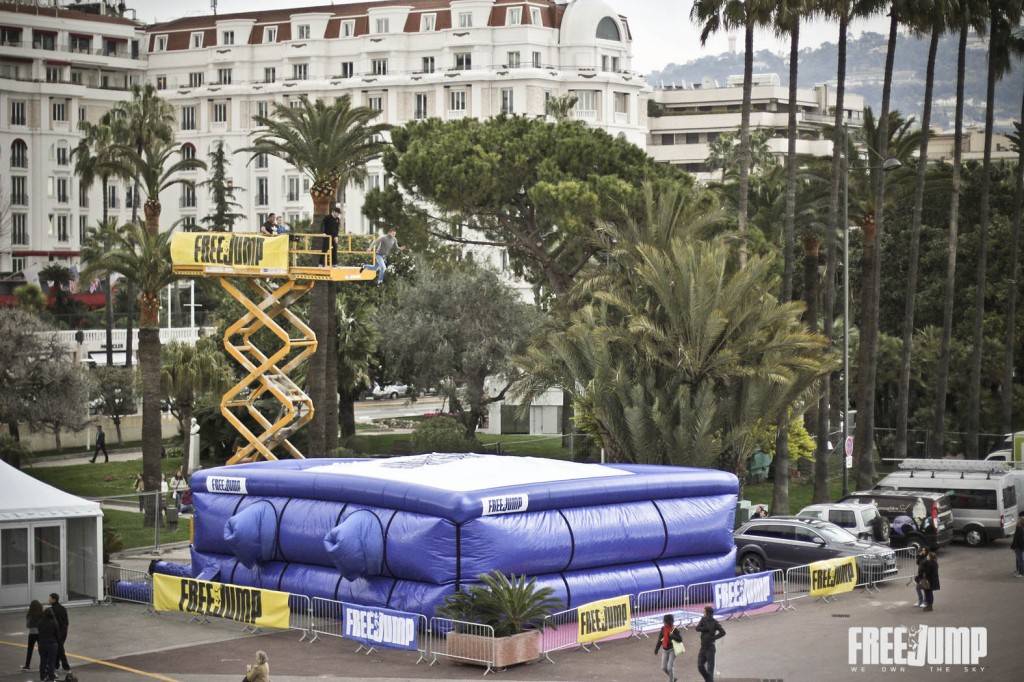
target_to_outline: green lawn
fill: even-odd
[[[561,437],[512,434],[495,435],[487,434],[478,434],[478,439],[486,452],[500,452],[507,455],[543,457],[559,459],[571,459],[569,450],[561,446]],[[349,446],[357,455],[402,455],[414,453],[413,434],[379,434],[357,433]]]
[[[70,465],[62,467],[25,468],[24,472],[60,489],[70,493],[86,497],[97,497],[128,494],[134,492],[134,482],[136,474],[141,472],[142,463],[141,459],[136,461]],[[182,463],[182,458],[170,457],[161,461],[163,473],[172,475]]]
[[[813,481],[808,480],[799,482],[791,480],[789,489],[790,507],[790,512],[794,514],[812,503],[813,489]],[[772,482],[752,484],[744,485],[741,492],[741,498],[750,500],[752,504],[763,504],[769,506],[769,511],[772,498]],[[842,495],[841,477],[836,476],[829,480],[829,500],[838,500]],[[854,489],[851,482],[850,490]]]
[[[155,533],[154,528],[144,528],[143,523],[143,514],[133,512],[109,509],[104,509],[104,528],[112,530],[120,537],[124,549],[153,546],[155,539]],[[160,545],[175,542],[188,541],[190,534],[189,527],[190,519],[182,519],[173,534],[165,524],[160,530]]]

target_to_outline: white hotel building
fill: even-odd
[[[101,216],[100,189],[82,194],[75,182],[67,155],[77,142],[77,121],[92,120],[126,94],[118,89],[135,82],[151,82],[173,106],[181,152],[205,160],[217,142],[232,152],[248,145],[255,115],[268,112],[274,103],[297,103],[300,97],[329,98],[349,94],[355,103],[380,110],[380,121],[396,125],[423,118],[488,118],[502,113],[543,117],[547,98],[571,93],[579,97],[573,116],[644,146],[647,138],[645,81],[631,70],[631,36],[628,23],[602,0],[507,2],[503,0],[386,0],[372,2],[189,17],[146,27],[118,17],[0,3],[0,164],[13,175],[3,188],[15,200],[10,227],[0,235],[0,272],[35,269],[54,259],[70,265],[78,260],[81,227]],[[284,214],[288,222],[310,217],[312,209],[305,177],[279,159],[232,156],[231,174],[247,217],[235,229],[254,230],[267,212]],[[197,223],[210,209],[204,189],[178,185],[162,194],[163,222]],[[373,162],[365,185],[344,188],[345,222],[350,232],[366,232],[369,226],[361,213],[364,192],[383,183],[383,166]],[[125,186],[121,183],[110,190],[111,210],[127,218]],[[197,184],[206,173],[194,172]]]

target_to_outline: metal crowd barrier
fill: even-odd
[[[104,569],[104,598],[108,601],[120,601],[143,604],[149,612],[154,612],[152,606],[152,594],[153,588],[151,575],[146,571],[125,568],[114,564],[105,564]]]
[[[484,675],[491,672],[495,665],[495,643],[493,626],[444,618],[434,617],[429,621],[431,665],[437,663],[439,656],[456,660],[487,665]]]
[[[343,617],[344,609],[348,604],[344,602],[317,597],[312,599],[310,613],[311,618],[310,625],[314,642],[318,635],[322,635],[339,638],[345,638]],[[416,662],[418,664],[427,659],[430,652],[430,630],[426,616],[415,613],[417,620],[418,646],[417,650],[419,657]],[[355,652],[365,651],[367,655],[373,651],[374,647],[360,643]],[[352,604],[359,609],[368,607]]]
[[[289,629],[294,630],[301,631],[302,635],[299,641],[307,641],[307,637],[310,644],[317,640],[317,634],[313,629],[311,600],[308,596],[289,593],[289,597],[288,601],[290,614],[289,619]]]
[[[674,616],[676,624],[683,629],[700,618],[700,614],[691,613],[686,607],[686,594],[687,586],[683,585],[639,592],[633,600],[633,630],[634,636],[649,636],[647,633],[659,630],[662,625],[664,615],[670,614]]]
[[[875,576],[876,579],[871,582],[873,587],[882,583],[903,580],[912,580],[917,574],[917,560],[915,548],[912,546],[895,549],[893,552],[895,563],[896,571],[882,576]]]
[[[565,610],[546,616],[542,624],[542,638],[541,653],[549,662],[554,663],[549,654],[555,651],[579,647],[588,652],[590,651],[587,644],[581,644],[577,641],[578,637],[578,612],[576,608]],[[594,648],[600,649],[597,645],[593,643]]]
[[[714,584],[723,582],[719,580],[692,584],[685,587],[685,612],[696,620],[702,617],[704,606],[715,606]],[[749,615],[748,611],[753,611],[774,606],[776,611],[784,609],[786,597],[785,573],[780,569],[774,569],[772,573],[772,604],[750,608],[742,608],[730,611],[721,615],[726,619],[739,618]],[[745,576],[736,576],[738,580]]]

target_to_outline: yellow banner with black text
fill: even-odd
[[[207,581],[190,578],[153,573],[153,608],[158,611],[176,611],[192,615],[222,618],[258,627],[285,629],[289,628],[289,593]]]
[[[176,267],[200,270],[204,272],[229,274],[233,272],[275,274],[285,274],[288,268],[289,235],[266,237],[258,235],[215,232],[185,232],[172,235],[170,248],[172,264]]]
[[[856,557],[847,557],[814,562],[809,565],[810,573],[810,595],[816,597],[833,595],[853,591],[858,581],[858,574]]]
[[[630,632],[632,627],[630,611],[630,599],[628,595],[588,603],[577,608],[578,631],[578,642],[584,644],[601,640],[619,634]]]

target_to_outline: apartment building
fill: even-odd
[[[85,227],[101,216],[103,199],[100,185],[84,189],[74,175],[72,153],[80,138],[79,121],[95,121],[126,94],[131,85],[143,81],[146,56],[141,48],[145,35],[142,25],[120,16],[24,4],[0,3],[0,212],[0,272],[34,272],[52,260],[69,266],[77,262]],[[123,183],[114,183],[107,198],[113,215],[128,217],[131,198]]]
[[[706,163],[712,143],[723,133],[736,133],[740,127],[742,95],[742,76],[731,77],[724,86],[709,78],[701,83],[663,86],[655,90],[652,97],[656,114],[650,117],[647,152],[657,160],[675,165],[704,179],[715,177]],[[750,129],[772,131],[767,145],[774,155],[782,158],[787,154],[789,97],[788,87],[783,87],[777,74],[754,75],[751,99]],[[810,89],[800,88],[797,92],[798,153],[817,156],[831,156],[833,143],[826,137],[825,128],[834,124],[835,91],[824,84]],[[861,96],[847,92],[844,99],[844,120],[852,127],[862,127],[864,103]]]

